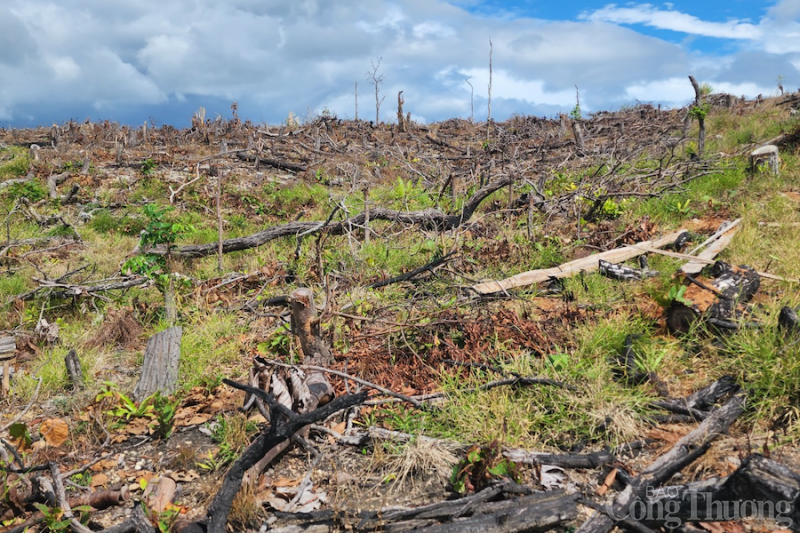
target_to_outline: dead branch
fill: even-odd
[[[361,404],[367,397],[366,391],[359,393],[340,397],[313,411],[302,414],[296,414],[275,401],[274,397],[259,389],[244,385],[225,379],[225,384],[257,396],[269,406],[271,423],[269,430],[260,434],[258,438],[248,447],[242,455],[232,466],[226,475],[222,486],[214,498],[207,512],[207,533],[225,533],[228,514],[232,503],[240,487],[245,473],[273,448],[287,440],[305,426],[324,419],[338,411]]]
[[[492,193],[510,183],[510,177],[503,177],[477,191],[464,206],[460,213],[449,215],[433,209],[411,212],[400,211],[383,208],[370,208],[369,214],[370,220],[381,220],[400,223],[405,225],[418,226],[425,230],[444,231],[454,229],[470,219],[480,204]],[[323,229],[333,235],[344,235],[354,226],[362,226],[365,221],[365,213],[327,226],[322,222],[294,222],[269,228],[249,236],[223,240],[223,253],[227,253],[255,248],[275,239],[317,231]],[[192,257],[202,257],[218,253],[218,243],[182,246],[171,251],[173,256]],[[150,250],[150,253],[166,254],[166,249],[162,247]]]

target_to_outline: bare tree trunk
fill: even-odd
[[[357,123],[358,119],[358,85],[356,81],[355,84],[355,117],[354,119]]]
[[[223,177],[221,173],[217,177],[216,206],[218,229],[218,271],[221,273],[223,269],[223,219],[221,209],[221,203],[222,185]]]
[[[405,119],[403,112],[403,107],[404,101],[403,96],[403,91],[399,91],[398,96],[398,106],[397,115],[399,130],[402,132],[406,132],[406,128]]]
[[[488,96],[488,105],[487,128],[487,139],[489,136],[491,120],[491,107],[492,85],[492,58],[493,46],[491,38],[489,40],[490,47],[489,62],[489,73]]]
[[[694,106],[698,111],[695,115],[698,121],[699,130],[698,133],[698,157],[703,157],[705,141],[705,128],[704,124],[705,114],[702,109],[703,99],[701,88],[693,76],[690,75],[689,78],[695,92],[696,97]]]

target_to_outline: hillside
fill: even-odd
[[[501,479],[514,478],[530,490],[559,490],[616,503],[646,467],[676,444],[699,453],[657,483],[686,484],[724,476],[757,475],[743,469],[761,459],[800,473],[800,332],[796,320],[800,266],[800,164],[796,152],[798,95],[751,101],[710,94],[702,108],[660,110],[648,105],[557,120],[525,116],[490,124],[455,119],[433,124],[379,124],[340,120],[327,114],[277,125],[254,125],[234,117],[206,121],[200,111],[189,129],[75,122],[32,130],[0,130],[0,194],[3,210],[0,292],[0,329],[17,350],[0,355],[11,375],[0,404],[0,466],[8,475],[0,495],[0,533],[45,527],[55,531],[85,527],[62,519],[63,498],[43,499],[33,466],[66,483],[65,499],[106,510],[86,514],[91,531],[129,522],[143,493],[166,479],[178,482],[176,502],[150,519],[161,530],[193,531],[248,444],[267,434],[273,397],[296,412],[364,388],[371,396],[301,432],[284,452],[245,482],[228,516],[232,530],[321,526],[367,530],[392,530],[392,526],[356,513],[442,501],[460,489],[469,494]],[[168,395],[135,397],[149,338],[181,327],[177,382]],[[571,495],[562,517],[538,529],[601,531],[589,502],[578,506]],[[768,142],[780,147],[778,173],[762,162],[751,168],[750,153]],[[627,245],[622,280],[597,272],[597,253],[616,264]],[[264,388],[274,396],[244,405],[245,395],[222,379]],[[677,272],[700,247],[720,247],[692,273]],[[734,267],[732,294],[710,267],[717,258]],[[702,420],[726,435],[711,442],[694,430]],[[703,526],[709,531],[742,531],[738,520]],[[748,519],[750,530],[772,530],[777,522]],[[641,519],[625,527],[664,527],[664,520]],[[757,280],[752,294],[742,297],[741,275]],[[659,251],[639,244],[675,234]],[[64,358],[72,351],[79,364],[71,379]],[[704,118],[704,147],[693,118]],[[417,521],[394,529],[434,525]],[[149,377],[166,378],[163,366]],[[555,268],[539,276],[520,273]]]

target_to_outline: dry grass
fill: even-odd
[[[390,454],[379,451],[373,457],[373,463],[385,473],[384,479],[394,481],[392,491],[408,490],[422,484],[447,482],[458,459],[454,453],[439,443],[426,438],[416,438],[405,444],[397,446]],[[375,450],[384,450],[379,445]]]
[[[101,325],[96,334],[91,337],[85,344],[85,348],[114,347],[130,350],[135,348],[131,345],[138,341],[144,329],[140,322],[134,316],[132,310],[128,308],[117,310],[111,310],[105,317]]]

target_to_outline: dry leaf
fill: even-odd
[[[102,473],[98,473],[92,476],[90,486],[94,488],[106,485],[109,480],[108,476]]]
[[[63,419],[57,418],[44,420],[40,426],[39,430],[46,443],[50,446],[57,447],[61,446],[69,437],[69,428],[67,423]]]
[[[287,487],[296,486],[300,484],[300,480],[296,479],[291,479],[283,477],[272,483],[272,487]]]
[[[118,461],[116,458],[108,458],[97,463],[93,465],[89,468],[92,472],[99,472],[113,468],[117,467]]]

